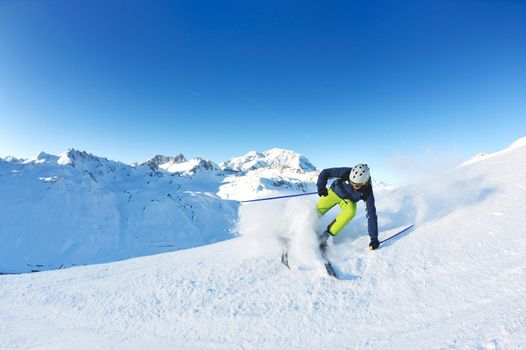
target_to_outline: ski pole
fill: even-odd
[[[244,203],[262,201],[278,199],[295,197],[302,196],[317,194],[317,192],[310,192],[308,193],[297,194],[291,195],[281,196],[264,198],[241,201],[240,202],[240,203]]]
[[[409,226],[397,233],[379,242],[379,244],[381,244],[395,237],[408,230],[414,226],[414,224],[413,224]]]

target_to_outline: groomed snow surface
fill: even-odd
[[[324,227],[337,214],[337,208],[319,220],[313,210],[316,199],[312,196],[240,206],[239,237],[218,243],[180,251],[110,263],[28,274],[0,276],[0,349],[13,349],[522,349],[526,348],[526,229],[523,222],[526,193],[526,146],[516,145],[498,154],[473,161],[443,175],[418,184],[376,192],[381,240],[409,223],[416,222],[415,228],[372,251],[367,250],[366,220],[360,203],[358,217],[333,241],[330,256],[342,281],[327,277],[315,251],[314,232]],[[281,236],[291,240],[290,271],[279,262]]]

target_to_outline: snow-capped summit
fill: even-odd
[[[178,154],[173,157],[168,157],[161,155],[157,155],[145,162],[137,164],[140,165],[147,165],[154,171],[164,170],[170,173],[177,173],[181,175],[194,175],[198,173],[206,173],[210,172],[215,174],[222,171],[217,164],[212,161],[197,157],[190,160],[187,160],[183,154]]]
[[[9,163],[18,163],[23,161],[23,159],[19,159],[12,156],[8,156],[4,158],[0,158],[0,161],[3,161]]]
[[[187,160],[183,154],[179,153],[173,157],[169,157],[162,155],[157,155],[142,163],[139,163],[139,165],[147,165],[153,170],[157,170],[160,168],[165,168],[171,165],[180,163],[187,162]]]
[[[104,157],[99,157],[85,151],[81,151],[70,148],[57,158],[56,163],[61,166],[69,166],[78,170],[81,170],[84,177],[88,177],[97,183],[102,178],[108,176],[108,180],[115,180],[117,177],[127,175],[130,170],[130,166],[120,162],[110,160]]]
[[[48,162],[55,162],[58,158],[57,156],[53,155],[47,153],[42,151],[37,156],[29,158],[23,161],[24,164],[32,164],[30,163],[38,164],[42,164]]]
[[[58,165],[71,165],[75,167],[76,165],[84,163],[101,163],[112,162],[105,158],[98,157],[92,154],[85,151],[81,151],[71,148],[61,154],[57,161]]]
[[[181,162],[168,162],[160,165],[160,168],[165,170],[171,173],[183,173],[186,175],[193,175],[198,173],[209,172],[215,173],[222,171],[217,164],[210,160],[206,160],[199,157],[197,157],[188,161],[185,160]]]
[[[228,174],[218,194],[223,198],[242,200],[267,196],[280,192],[289,192],[293,193],[310,191],[314,189],[314,185],[318,174],[317,170],[304,156],[292,151],[276,148],[261,152],[252,151],[241,157],[235,157],[219,165]]]
[[[311,172],[316,170],[309,160],[302,155],[292,151],[278,148],[274,148],[263,152],[258,152],[252,151],[241,157],[234,157],[227,161],[220,164],[221,168],[228,171],[243,172],[263,168],[283,170],[288,169],[301,173]]]

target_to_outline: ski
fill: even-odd
[[[281,263],[286,266],[286,267],[290,269],[290,266],[288,260],[288,251],[283,250],[285,251],[282,252],[281,259]]]
[[[337,279],[339,279],[338,278],[334,269],[331,262],[329,260],[326,255],[326,246],[324,247],[320,246],[320,252],[328,275]]]
[[[329,276],[336,278],[338,278],[334,269],[331,262],[329,260],[326,255],[326,247],[324,248],[320,246],[320,248],[319,246],[320,252],[326,271]],[[281,263],[289,269],[291,269],[290,265],[289,264],[288,256],[289,240],[285,238],[279,239],[282,244]]]
[[[286,237],[282,237],[279,239],[282,246],[281,263],[287,267],[289,269],[291,269],[289,263],[288,259],[289,239],[285,238]]]
[[[339,279],[338,278],[330,261],[326,260],[325,263],[325,265],[326,271],[328,275],[337,279]]]

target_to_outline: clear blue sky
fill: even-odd
[[[388,180],[401,178],[400,167],[423,166],[468,158],[478,152],[499,150],[526,133],[526,2],[517,0],[349,1],[150,1],[0,0],[0,156],[28,157],[42,151],[57,154],[71,147],[125,162],[142,161],[154,155],[182,153],[188,157],[199,156],[219,162],[255,149],[260,151],[275,147],[291,149],[307,156],[317,167],[345,166],[367,161],[381,178]]]

